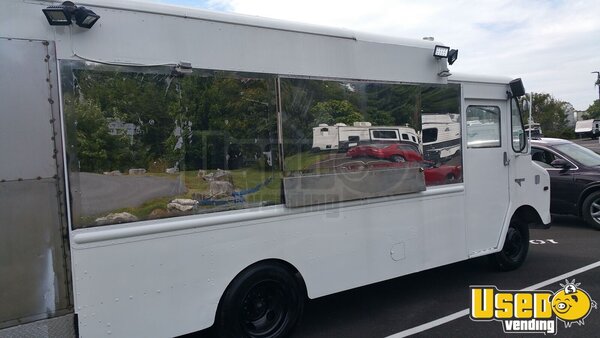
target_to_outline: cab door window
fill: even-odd
[[[486,148],[499,147],[501,146],[500,117],[500,108],[496,106],[488,106],[472,105],[467,107],[467,148]]]

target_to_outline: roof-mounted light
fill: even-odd
[[[451,49],[448,53],[448,64],[451,65],[457,60],[458,56],[458,50],[454,49]]]
[[[97,22],[100,16],[85,7],[77,7],[72,1],[66,1],[59,5],[50,6],[42,10],[49,24],[53,26],[62,26],[71,25],[73,18],[77,25],[83,28],[89,29]]]
[[[437,58],[447,58],[450,50],[450,48],[445,46],[437,45],[434,47],[434,51],[433,56]]]

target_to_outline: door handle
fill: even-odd
[[[503,154],[503,158],[504,166],[508,166],[510,163],[510,159],[509,161],[507,152],[504,152]]]

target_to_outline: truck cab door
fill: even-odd
[[[497,247],[509,205],[509,189],[508,182],[509,172],[507,155],[508,137],[503,126],[507,124],[509,120],[507,102],[505,98],[484,100],[478,99],[465,99],[464,112],[466,119],[466,140],[464,178],[466,195],[467,247],[469,256],[483,255]],[[467,86],[464,91],[467,96],[471,88]],[[478,88],[472,88],[475,92]]]

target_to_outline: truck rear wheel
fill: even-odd
[[[302,314],[305,298],[304,288],[300,280],[282,264],[273,263],[271,264],[261,264],[247,268],[236,277],[226,290],[221,300],[217,314],[216,329],[219,337],[235,338],[242,337],[288,337]]]
[[[495,268],[502,271],[508,271],[516,269],[523,264],[527,256],[529,244],[529,229],[527,224],[517,219],[513,219],[510,224],[503,247],[501,251],[490,256],[490,261]]]

